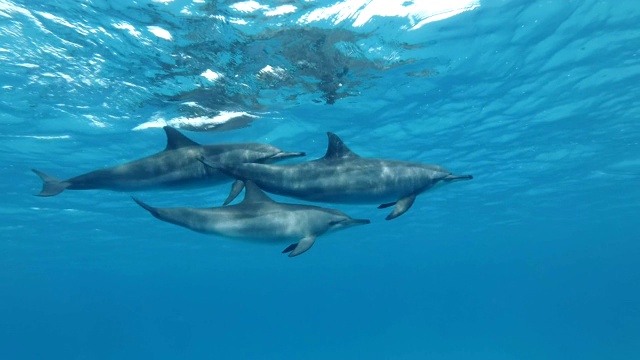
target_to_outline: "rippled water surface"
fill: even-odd
[[[634,359],[640,354],[640,102],[640,8],[635,1],[503,1],[499,0],[415,1],[378,0],[237,2],[201,0],[81,1],[0,1],[0,146],[3,198],[0,209],[0,359]],[[455,183],[421,195],[406,214],[390,222],[376,205],[321,204],[373,222],[321,237],[310,251],[294,259],[283,256],[279,246],[263,246],[202,235],[152,218],[124,193],[105,191],[67,191],[53,198],[34,197],[42,183],[30,170],[37,168],[62,179],[160,152],[167,141],[161,127],[168,123],[199,143],[260,142],[307,153],[306,161],[325,155],[327,130],[337,133],[352,150],[363,156],[439,164],[455,173],[474,174],[474,181]],[[227,197],[228,185],[185,191],[153,191],[132,194],[159,206],[218,206]]]

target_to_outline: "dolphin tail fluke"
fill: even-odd
[[[42,190],[35,196],[47,197],[54,196],[62,192],[72,184],[68,182],[60,180],[35,169],[32,169],[33,172],[40,177],[43,182]]]
[[[464,180],[469,180],[473,179],[473,176],[471,175],[456,175],[450,174],[444,178],[444,181],[449,182]]]

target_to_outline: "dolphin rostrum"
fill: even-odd
[[[386,219],[391,220],[405,213],[414,203],[416,196],[433,187],[437,184],[472,179],[473,175],[454,175],[440,166],[410,162],[361,157],[350,150],[336,134],[328,132],[329,143],[327,151],[324,157],[311,161],[292,164],[280,164],[276,165],[251,163],[237,164],[211,163],[205,159],[201,161],[240,180],[251,180],[267,192],[308,201],[359,204],[373,203],[382,204],[377,208],[395,207]],[[242,189],[241,182],[236,181],[224,205],[230,203]]]
[[[295,242],[284,249],[282,253],[289,253],[289,257],[300,255],[309,249],[314,243],[316,238],[328,232],[356,225],[369,224],[370,220],[362,219],[354,219],[337,210],[307,205],[281,203],[273,201],[252,182],[248,181],[245,184],[245,198],[238,204],[229,206],[206,208],[158,208],[152,207],[134,197],[133,200],[160,220],[182,226],[197,232],[216,235],[259,243],[284,243]]]
[[[203,165],[199,159],[203,158],[212,163],[223,162],[233,164],[248,162],[268,163],[293,157],[305,156],[304,152],[285,152],[271,145],[258,143],[235,143],[202,145],[190,139],[172,127],[165,126],[164,130],[167,137],[167,145],[163,151],[147,157],[116,166],[94,171],[65,180],[59,180],[33,168],[33,171],[43,180],[43,188],[37,196],[55,196],[66,189],[75,190],[104,189],[119,191],[138,191],[156,189],[205,187],[219,184],[231,180],[228,176],[210,167]]]

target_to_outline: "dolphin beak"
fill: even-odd
[[[473,179],[473,176],[471,175],[455,175],[451,174],[442,179],[446,182],[451,182],[463,180],[469,180]]]
[[[350,225],[361,225],[370,224],[371,222],[370,220],[366,219],[351,219],[346,222]]]
[[[348,227],[357,225],[361,225],[370,224],[370,220],[366,219],[361,219],[345,218],[340,220],[331,222],[332,223],[329,224],[333,226],[338,225],[342,227]]]
[[[270,158],[271,159],[275,160],[276,159],[280,160],[281,159],[285,159],[298,157],[302,157],[306,156],[306,152],[283,152],[285,151],[277,153]]]

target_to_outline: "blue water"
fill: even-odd
[[[0,229],[0,359],[640,359],[640,173],[640,9],[636,1],[533,1],[516,0],[371,2],[289,1],[235,4],[230,1],[0,0],[0,157],[2,198]],[[281,246],[260,246],[202,235],[152,218],[125,194],[106,191],[67,191],[53,198],[34,197],[41,185],[31,167],[64,178],[149,155],[164,149],[164,124],[169,122],[200,143],[260,141],[316,158],[325,154],[326,131],[336,132],[359,155],[439,164],[457,173],[474,174],[474,181],[452,184],[422,195],[406,214],[390,222],[375,205],[322,204],[373,222],[322,237],[310,251],[294,259],[281,255]],[[159,191],[134,194],[152,204],[195,207],[219,205],[229,191],[227,185],[190,191]],[[231,130],[216,125],[222,113],[250,123]],[[385,10],[368,17],[382,3],[402,10]]]

